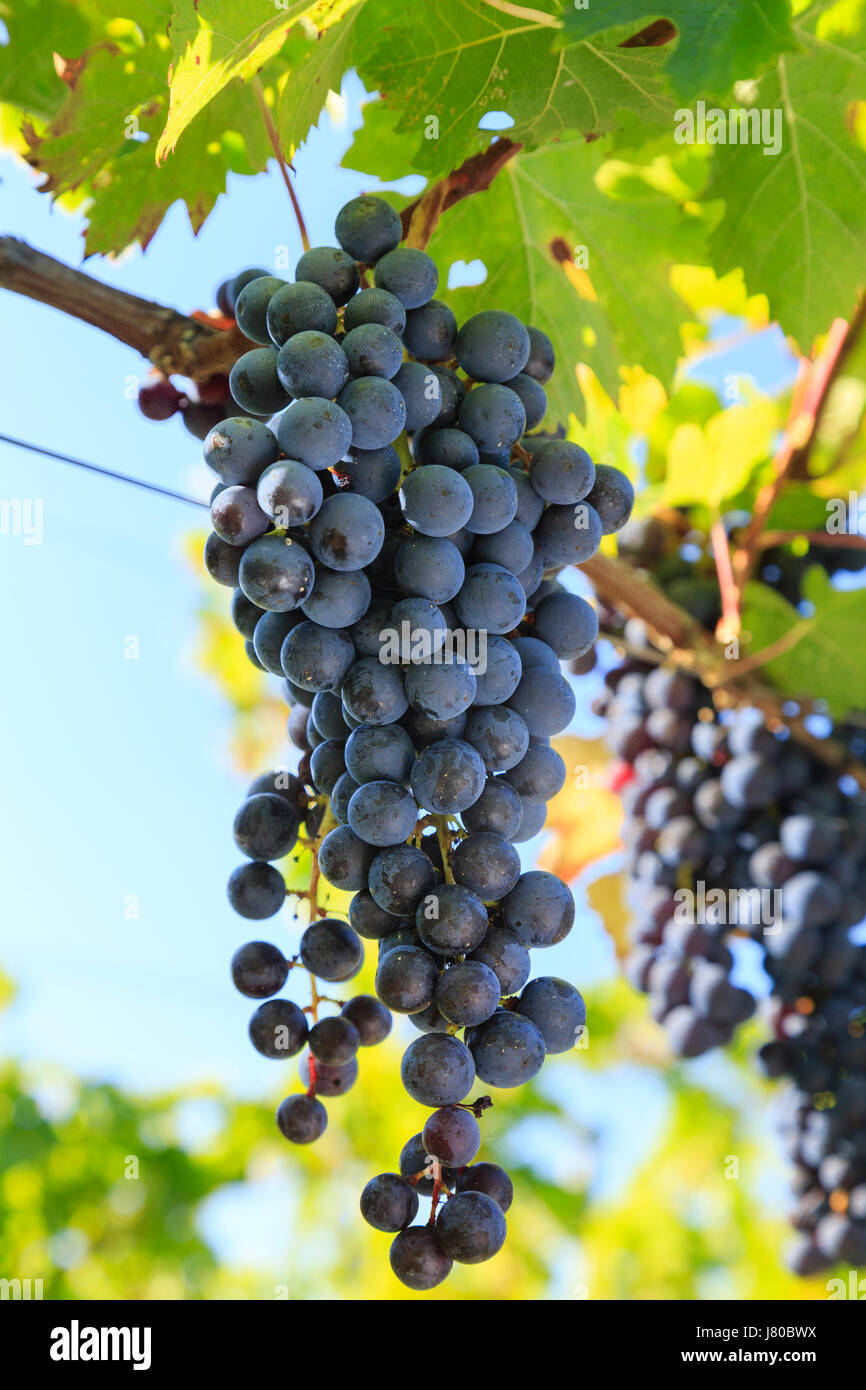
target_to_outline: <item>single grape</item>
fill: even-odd
[[[434,1111],[427,1120],[422,1131],[422,1142],[428,1155],[444,1164],[459,1168],[469,1164],[476,1155],[481,1145],[481,1132],[477,1121],[471,1112],[458,1106],[447,1106]]]
[[[232,366],[229,378],[231,394],[241,409],[257,415],[269,415],[281,410],[287,405],[290,397],[277,373],[277,350],[272,347],[260,347],[244,353]]]
[[[400,338],[403,334],[406,324],[406,311],[400,301],[393,295],[384,290],[375,288],[368,288],[362,290],[347,303],[344,313],[344,327],[347,333],[363,324],[376,323],[388,328]]]
[[[415,1291],[426,1291],[440,1284],[450,1272],[454,1261],[443,1252],[434,1229],[424,1226],[411,1226],[396,1235],[389,1252],[391,1268],[396,1277],[406,1286]]]
[[[530,375],[524,372],[508,380],[506,385],[518,395],[523,404],[526,417],[525,430],[530,431],[536,429],[543,420],[547,410],[547,396],[542,385]]]
[[[413,833],[418,817],[418,807],[411,793],[398,783],[384,780],[372,780],[359,787],[349,803],[349,823],[355,833],[367,844],[379,847],[385,847],[405,841]]]
[[[231,615],[233,623],[242,636],[249,640],[253,639],[256,624],[263,615],[263,610],[251,602],[241,590],[236,588],[232,597],[231,608]]]
[[[489,831],[481,831],[469,835],[458,843],[451,856],[452,870],[456,883],[468,889],[484,902],[498,901],[506,896],[514,887],[520,876],[520,864],[519,857],[512,844],[501,836]]]
[[[321,507],[323,499],[322,484],[314,471],[296,460],[288,459],[271,465],[265,469],[258,481],[257,496],[259,507],[283,529],[289,529],[303,525],[311,520]]]
[[[394,932],[394,917],[377,904],[367,888],[363,888],[354,894],[349,906],[349,921],[354,930],[361,936],[367,939],[384,939]]]
[[[300,956],[303,964],[313,974],[327,981],[342,981],[352,978],[359,970],[363,960],[363,948],[357,934],[346,924],[334,918],[326,917],[311,923],[302,936],[300,946]]]
[[[221,585],[234,588],[238,586],[241,562],[244,552],[238,547],[228,542],[214,532],[211,532],[205,544],[203,555],[204,564],[211,578]]]
[[[353,449],[351,459],[341,461],[339,468],[340,476],[348,479],[351,490],[376,503],[382,502],[397,490],[402,472],[400,458],[393,446],[387,445],[380,449],[372,450]]]
[[[298,826],[298,817],[293,807],[282,797],[266,793],[249,797],[240,808],[235,816],[233,833],[238,848],[252,860],[270,861],[281,858],[289,852],[297,840]]]
[[[276,367],[280,382],[289,395],[296,398],[310,397],[334,399],[349,379],[349,364],[342,346],[327,334],[305,330],[289,338],[279,350]]]
[[[473,509],[464,527],[472,534],[488,534],[501,532],[516,517],[517,501],[517,491],[515,483],[508,470],[485,463],[480,463],[466,468],[461,475],[463,481],[469,485],[473,499]]]
[[[350,380],[339,393],[338,404],[348,417],[352,428],[352,443],[355,447],[368,450],[381,448],[393,442],[403,430],[406,422],[406,408],[404,399],[394,382],[378,377],[363,377]]]
[[[352,628],[368,610],[371,594],[370,582],[363,570],[349,570],[335,571],[320,564],[316,566],[315,581],[313,591],[301,604],[303,614],[320,626],[333,629]]]
[[[517,441],[525,428],[526,414],[521,398],[507,386],[496,384],[483,384],[473,388],[466,396],[460,407],[458,416],[460,428],[469,434],[481,451],[491,452],[510,447]]]
[[[455,352],[459,365],[469,377],[482,382],[505,382],[522,371],[528,359],[530,351],[530,339],[526,328],[513,314],[497,310],[487,310],[474,315],[464,323],[457,335]]]
[[[374,657],[364,657],[357,661],[350,668],[343,682],[342,695],[345,710],[355,719],[365,724],[382,725],[393,723],[405,713],[408,703],[399,668],[383,665]]]
[[[533,488],[526,472],[522,468],[511,466],[509,472],[515,483],[517,494],[517,506],[516,519],[526,526],[529,531],[533,531],[539,520],[544,510],[544,501]]]
[[[440,361],[452,355],[457,334],[457,322],[449,306],[439,300],[431,300],[427,304],[408,313],[403,339],[407,349],[415,357],[430,362]]]
[[[579,657],[589,650],[597,637],[599,625],[596,611],[585,599],[570,593],[549,595],[536,605],[533,631],[536,637],[547,642],[561,660]]]
[[[339,571],[353,571],[361,569],[375,558],[381,549],[385,533],[385,526],[379,509],[365,497],[345,493],[327,497],[308,527],[309,542],[317,560],[331,569]]]
[[[489,777],[479,798],[461,813],[464,826],[469,831],[492,830],[509,840],[519,829],[522,816],[521,800],[517,792],[502,777]]]
[[[418,755],[411,772],[411,786],[417,802],[431,813],[450,815],[464,811],[475,803],[484,788],[486,777],[484,764],[480,755],[469,743],[453,739],[442,739],[432,744]]]
[[[588,502],[593,506],[601,519],[603,534],[607,535],[618,531],[628,522],[634,503],[634,489],[628,478],[621,470],[606,464],[597,464],[595,482],[587,497]]]
[[[462,1027],[477,1025],[490,1018],[499,1005],[501,995],[498,977],[489,967],[477,960],[457,962],[444,971],[436,986],[434,1001],[439,1011],[446,1020]]]
[[[327,1126],[327,1111],[320,1101],[314,1097],[299,1094],[288,1097],[282,1101],[277,1111],[277,1124],[284,1137],[293,1143],[304,1144],[313,1142],[323,1134]]]
[[[270,943],[258,941],[245,944],[234,953],[231,963],[232,979],[236,989],[247,997],[263,999],[275,994],[284,986],[290,966],[280,950]]]
[[[412,769],[414,754],[412,741],[405,729],[395,724],[380,726],[362,724],[349,735],[345,749],[346,767],[359,784],[382,780],[405,783],[409,778]]]
[[[571,506],[552,505],[547,507],[535,531],[536,548],[546,569],[573,564],[581,564],[597,552],[602,536],[602,524],[599,515],[588,502],[582,501]]]
[[[360,1035],[354,1024],[349,1020],[341,1016],[332,1016],[317,1020],[309,1030],[308,1039],[310,1050],[317,1061],[332,1066],[344,1066],[353,1059],[360,1045]]]
[[[465,572],[464,562],[458,549],[449,539],[437,537],[414,536],[402,542],[395,555],[395,575],[398,586],[404,593],[424,597],[435,603],[440,604],[454,598],[464,582]]]
[[[513,1185],[507,1173],[496,1164],[481,1162],[462,1169],[456,1176],[455,1187],[457,1192],[481,1192],[492,1198],[504,1213],[508,1211],[513,1199]]]
[[[466,953],[480,946],[488,932],[488,916],[482,900],[478,895],[457,884],[444,883],[427,891],[415,909],[415,926],[422,943],[436,955],[453,956]]]
[[[578,445],[566,440],[553,440],[544,444],[531,460],[529,467],[529,479],[534,489],[545,501],[561,505],[568,505],[582,501],[589,493],[596,478],[596,469],[588,453]]]
[[[387,291],[395,296],[407,310],[419,308],[432,299],[438,284],[438,270],[431,257],[421,249],[399,246],[383,255],[376,265],[374,278],[376,287]]]
[[[371,265],[398,245],[402,237],[402,229],[400,217],[393,207],[382,198],[374,195],[362,195],[347,202],[338,213],[335,222],[335,234],[342,249],[356,262]]]
[[[391,380],[399,372],[403,359],[403,348],[399,338],[388,328],[382,324],[361,324],[346,334],[341,346],[347,360],[351,377],[373,376]]]
[[[389,951],[381,956],[378,965],[375,984],[377,996],[391,1010],[398,1013],[411,1014],[426,1008],[432,1003],[439,974],[438,967],[432,956],[423,948],[415,946],[405,946]]]
[[[267,314],[270,302],[276,292],[284,286],[288,288],[285,281],[270,275],[263,275],[247,283],[241,290],[235,302],[234,313],[238,326],[245,336],[258,344],[272,346],[272,340],[268,328]]]
[[[361,1194],[360,1207],[363,1219],[376,1230],[387,1232],[401,1231],[410,1226],[418,1210],[419,1203],[416,1191],[405,1178],[397,1174],[385,1173],[372,1178],[365,1186]]]
[[[355,660],[355,650],[350,638],[344,630],[323,627],[307,619],[292,628],[284,640],[280,656],[283,671],[295,685],[318,691],[326,691],[339,688],[345,675]]]
[[[511,768],[506,775],[507,781],[522,797],[531,802],[544,803],[552,799],[564,786],[567,774],[566,764],[560,754],[545,742],[531,739],[529,748],[521,761]]]
[[[300,258],[295,269],[295,281],[309,281],[318,285],[326,292],[337,306],[345,304],[358,290],[360,282],[359,271],[352,257],[339,248],[323,246],[309,249]]]
[[[340,825],[328,832],[320,844],[317,857],[320,870],[330,884],[339,890],[350,892],[359,890],[366,884],[368,872],[375,852],[347,825]]]
[[[349,1000],[342,1006],[341,1014],[353,1024],[358,1032],[361,1046],[371,1046],[381,1043],[390,1033],[392,1026],[391,1012],[377,999],[369,995],[358,995]]]
[[[408,432],[413,432],[431,424],[437,419],[441,406],[441,387],[438,375],[430,367],[418,362],[406,361],[393,378],[393,383],[403,398],[405,405],[405,427]]]
[[[474,705],[468,715],[465,735],[467,742],[477,750],[487,771],[492,773],[505,771],[513,767],[522,760],[529,747],[529,732],[523,719],[513,710],[504,705],[484,706]]]
[[[516,691],[509,697],[508,706],[522,716],[532,737],[549,737],[564,730],[573,718],[576,707],[575,696],[566,679],[559,673],[536,667],[524,671]]]
[[[477,536],[472,551],[472,561],[492,563],[504,568],[516,576],[520,576],[533,562],[534,548],[531,531],[515,518],[492,534],[481,534]]]
[[[264,536],[253,541],[243,552],[238,571],[240,587],[248,598],[262,608],[271,611],[286,611],[296,608],[312,590],[315,574],[313,562],[304,548],[290,537]]]
[[[450,1258],[462,1263],[475,1264],[489,1259],[501,1249],[506,1237],[506,1223],[501,1207],[490,1197],[479,1191],[455,1193],[440,1211],[435,1228],[441,1247]]]
[[[382,850],[373,861],[368,877],[368,886],[371,894],[378,906],[398,917],[404,917],[415,913],[420,901],[434,890],[436,883],[436,870],[431,860],[420,848],[408,845],[399,845]]]
[[[452,719],[467,710],[476,695],[476,681],[473,669],[460,656],[435,663],[421,663],[407,667],[404,674],[405,695],[414,709],[431,718],[441,720]]]
[[[525,373],[541,383],[547,382],[552,375],[555,365],[555,355],[552,343],[547,335],[537,328],[527,325],[527,331],[530,341],[529,357],[523,369]]]
[[[303,1011],[291,1001],[282,999],[270,999],[261,1005],[252,1015],[248,1029],[251,1042],[258,1052],[271,1059],[285,1059],[296,1055],[306,1043],[309,1031],[306,1016]]]
[[[299,1064],[299,1075],[301,1082],[308,1090],[312,1088],[315,1095],[334,1097],[346,1094],[352,1087],[357,1079],[359,1070],[357,1057],[352,1058],[350,1062],[338,1067],[315,1061],[315,1082],[313,1082],[310,1053],[304,1052]]]
[[[349,450],[353,440],[352,421],[340,405],[327,399],[309,397],[295,401],[279,417],[276,427],[276,434],[279,446],[291,459],[302,463],[314,471],[336,466]]]
[[[270,341],[279,347],[300,332],[316,332],[333,336],[337,328],[337,310],[333,300],[320,286],[306,281],[292,284],[284,284],[276,290],[267,305],[266,326]]]
[[[586,1021],[586,1008],[582,995],[569,983],[556,977],[544,977],[532,981],[523,989],[519,1001],[519,1010],[522,1015],[529,1018],[541,1032],[547,1054],[569,1051],[583,1031]]]
[[[463,475],[453,469],[439,465],[429,465],[415,469],[405,478],[399,493],[401,509],[406,520],[416,530],[427,536],[441,538],[449,536],[460,529],[467,522],[473,511],[473,494]]]
[[[545,1048],[542,1033],[532,1021],[518,1013],[501,1010],[472,1031],[469,1049],[472,1055],[479,1078],[490,1085],[507,1088],[524,1084],[537,1074],[544,1062]]]
[[[404,1052],[401,1067],[402,1081],[410,1096],[419,1103],[432,1107],[455,1104],[463,1100],[471,1088],[475,1077],[475,1067],[470,1050],[457,1037],[444,1033],[428,1033],[414,1040]]]
[[[472,953],[471,958],[488,966],[498,978],[502,997],[522,988],[529,976],[531,964],[527,947],[517,934],[508,927],[491,927],[481,942]]]
[[[314,747],[310,761],[311,780],[318,791],[330,795],[337,780],[345,771],[344,746],[341,740],[323,740]]]
[[[524,843],[532,839],[541,832],[546,820],[547,810],[545,805],[531,802],[521,797],[521,807],[522,811],[520,827],[511,837],[512,843]]]
[[[570,931],[574,921],[575,911],[574,899],[568,887],[554,875],[538,869],[521,874],[501,905],[502,923],[509,928],[529,947],[543,947],[558,944]]]
[[[466,572],[464,582],[454,600],[454,607],[460,622],[467,628],[502,635],[515,629],[524,616],[526,605],[525,595],[514,575],[500,566],[486,562],[472,565]],[[517,686],[514,699],[518,695],[521,687]]]
[[[254,861],[245,863],[234,870],[229,878],[227,891],[230,904],[239,915],[251,920],[261,920],[273,916],[285,902],[286,890],[283,877],[273,865],[265,862]]]

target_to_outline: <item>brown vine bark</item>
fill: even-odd
[[[0,288],[4,288],[50,306],[100,329],[136,350],[166,375],[178,374],[198,381],[229,371],[237,357],[253,345],[235,328],[227,331],[106,284],[39,251],[12,236],[0,236]]]
[[[404,208],[401,214],[404,236],[408,245],[425,250],[441,214],[472,193],[485,191],[502,168],[522,148],[521,144],[502,137],[494,141],[482,152],[469,158],[461,165],[429,188],[420,196]]]

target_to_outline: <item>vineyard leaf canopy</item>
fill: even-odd
[[[489,112],[503,112],[509,117],[508,136],[530,148],[574,134],[602,134],[617,128],[617,112],[630,111],[647,123],[669,122],[674,105],[660,77],[663,58],[656,49],[624,49],[616,43],[579,42],[553,52],[556,30],[530,18],[515,16],[474,0],[431,0],[396,12],[392,0],[368,0],[356,22],[358,69],[369,90],[378,88],[401,113],[398,129],[411,134],[415,165],[433,178],[446,173],[478,148],[478,123]],[[541,12],[556,16],[558,5],[541,5]]]
[[[176,147],[179,137],[196,116],[235,78],[245,81],[256,75],[263,66],[280,53],[287,38],[311,48],[318,34],[343,18],[352,7],[352,0],[280,0],[280,4],[252,7],[247,0],[176,0],[170,28],[173,59],[170,75],[170,101],[166,123],[157,147],[157,158],[161,163]],[[303,81],[296,72],[292,81]]]
[[[267,140],[252,94],[238,85],[223,93],[191,133],[185,162],[161,171],[153,160],[153,144],[165,116],[168,6],[136,0],[126,6],[128,18],[107,20],[97,5],[81,13],[90,19],[86,46],[76,55],[58,50],[57,69],[66,73],[62,82],[55,73],[56,98],[52,104],[47,94],[22,126],[31,165],[45,176],[42,189],[59,197],[90,196],[91,204],[85,247],[87,253],[112,253],[137,240],[146,247],[175,200],[185,199],[194,231],[202,225],[225,186],[229,169],[251,172],[267,163]],[[12,44],[0,53],[9,57],[46,38],[40,31],[40,15],[28,5],[15,12]],[[62,4],[49,35],[52,42],[70,32]],[[11,61],[3,87],[26,103],[27,91],[18,92]],[[195,182],[190,180],[190,162],[196,167]]]
[[[851,113],[866,94],[866,35],[862,20],[862,6],[843,3],[817,6],[796,26],[802,52],[783,58],[758,82],[754,105],[777,112],[782,132],[781,151],[768,158],[759,145],[718,145],[709,196],[725,199],[726,210],[711,239],[714,262],[722,272],[742,265],[749,287],[767,292],[772,313],[807,351],[816,335],[825,331],[834,315],[849,316],[866,261],[866,151],[858,141]]]
[[[466,257],[467,249],[484,260],[489,275],[481,286],[458,288],[449,297],[462,319],[494,302],[549,334],[564,368],[550,381],[550,419],[566,421],[569,412],[583,410],[572,369],[577,357],[589,364],[609,390],[616,388],[618,361],[640,362],[654,375],[668,377],[681,350],[679,325],[690,313],[667,282],[670,263],[700,258],[701,224],[669,197],[646,190],[640,197],[612,198],[598,188],[595,177],[604,159],[598,144],[576,139],[512,158],[486,193],[462,201],[442,219],[429,247],[441,270]],[[574,249],[585,248],[587,269],[575,275]]]
[[[806,617],[773,590],[760,582],[746,586],[742,626],[753,635],[749,653],[758,653],[787,638],[792,644],[770,659],[761,670],[782,693],[825,700],[832,716],[842,718],[863,704],[862,634],[866,628],[866,590],[842,591],[833,586],[824,570],[816,564],[807,572],[801,591],[810,611]]]
[[[659,17],[670,20],[679,35],[666,57],[665,71],[676,94],[683,99],[726,93],[737,80],[752,78],[780,52],[795,48],[788,0],[663,0],[655,8],[650,0],[604,0],[602,4],[592,3],[565,13],[562,42],[584,39],[605,32],[612,26],[629,25],[636,31]]]

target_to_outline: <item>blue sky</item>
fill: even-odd
[[[0,496],[42,504],[42,543],[29,545],[22,536],[0,535],[2,620],[7,642],[0,743],[6,790],[2,812],[4,907],[0,964],[19,987],[17,1002],[0,1018],[4,1050],[27,1060],[52,1059],[80,1074],[148,1091],[205,1078],[217,1080],[232,1093],[273,1096],[274,1074],[249,1046],[245,1034],[250,1005],[229,986],[230,953],[252,932],[227,906],[224,881],[238,860],[230,825],[246,784],[228,761],[232,713],[190,659],[202,586],[181,555],[185,535],[202,520],[193,508],[0,444]],[[134,396],[145,365],[133,350],[49,308],[3,293],[0,431],[205,498],[211,489],[196,442],[178,422],[151,424],[137,410]],[[276,246],[288,245],[292,264],[302,249],[283,185],[274,171],[251,180],[232,176],[228,193],[195,239],[181,206],[173,208],[149,249],[109,262],[96,258],[86,267],[100,279],[186,310],[211,307],[216,284],[246,264],[272,265]],[[313,244],[331,242],[334,215],[346,199],[371,186],[370,179],[336,167],[358,120],[359,86],[347,83],[348,121],[336,127],[327,115],[296,158],[297,184]],[[651,1142],[659,1119],[660,1096],[631,1075],[613,1098],[599,1077],[585,1084],[582,1119],[605,1129],[606,1186],[640,1157],[633,1139],[636,1109],[646,1109],[645,1142]],[[36,192],[30,175],[7,158],[0,161],[7,229],[66,262],[80,262],[82,225]],[[555,958],[555,970],[585,986],[612,973],[613,950],[593,915],[586,912]],[[749,344],[747,358],[719,354],[701,373],[712,382],[733,369],[752,373],[762,385],[781,385],[791,364],[776,333]],[[236,1251],[245,1220],[220,1213],[217,1235],[227,1251]],[[580,681],[577,727],[596,730],[588,708],[598,682]],[[132,637],[139,654],[127,659]]]

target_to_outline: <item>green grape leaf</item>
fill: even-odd
[[[805,617],[777,593],[762,583],[750,583],[745,590],[742,618],[744,630],[751,633],[750,655],[758,654],[779,642],[781,650],[760,669],[782,693],[825,700],[832,715],[839,719],[864,705],[862,654],[862,636],[866,622],[866,590],[842,591],[833,587],[825,571],[818,564],[808,569],[801,590],[812,612]]]
[[[244,82],[253,77],[280,52],[289,37],[305,54],[311,40],[342,19],[353,6],[356,0],[283,0],[258,12],[245,0],[176,0],[169,30],[173,55],[170,77],[170,99],[167,117],[155,154],[160,163],[175,149],[180,136],[193,120],[235,77]]]
[[[282,81],[277,114],[277,125],[282,149],[293,150],[305,139],[311,127],[316,124],[330,89],[339,92],[344,73],[352,66],[355,35],[354,26],[361,7],[356,4],[339,23],[332,24],[325,32],[311,37],[302,29],[302,46],[295,55],[291,69]]]
[[[654,9],[651,0],[605,0],[604,5],[592,4],[567,12],[564,21],[563,42],[585,39],[616,26],[629,25],[636,34],[652,20],[663,18],[674,23],[678,36],[676,43],[663,50],[667,55],[665,71],[676,94],[684,99],[727,92],[738,79],[753,77],[780,52],[795,48],[788,0],[665,0]]]
[[[774,503],[766,522],[766,530],[820,530],[826,526],[828,514],[825,500],[816,495],[807,484],[789,483],[782,491]]]
[[[574,134],[602,134],[616,128],[618,111],[633,111],[643,122],[668,123],[674,106],[660,76],[663,57],[654,49],[627,49],[595,42],[573,43],[554,53],[557,5],[549,3],[538,12],[550,14],[551,25],[470,0],[428,0],[396,14],[391,0],[368,0],[357,22],[358,70],[368,89],[378,88],[401,113],[398,130],[413,134],[416,167],[435,178],[449,171],[480,147],[478,122],[486,113],[505,112],[513,122],[507,135],[530,148]]]
[[[738,404],[711,417],[703,427],[693,422],[682,423],[673,432],[667,445],[667,464],[661,495],[661,502],[667,506],[703,504],[717,512],[724,501],[732,499],[746,486],[755,468],[771,454],[774,434],[778,424],[778,413],[775,405],[768,397],[758,396],[751,402]]]
[[[351,144],[341,162],[343,167],[374,175],[384,182],[395,182],[408,175],[420,173],[413,163],[415,141],[411,134],[398,131],[402,114],[380,98],[363,103],[363,122],[356,131]]]
[[[766,292],[772,313],[806,351],[817,334],[826,330],[835,315],[849,316],[863,280],[866,261],[866,151],[858,141],[849,118],[853,104],[864,96],[866,29],[853,23],[849,4],[818,6],[797,29],[803,52],[783,59],[757,82],[754,106],[774,115],[782,142],[778,154],[768,156],[760,144],[716,146],[715,172],[707,195],[725,199],[726,211],[710,239],[718,272],[742,266],[750,290]]]
[[[70,3],[65,0],[56,0],[48,7],[40,0],[5,0],[0,5],[0,15],[8,30],[9,42],[0,47],[0,102],[15,106],[40,119],[49,119],[62,103],[67,89],[58,79],[56,64],[44,60],[46,54],[57,54],[61,60],[76,57],[89,45],[94,36],[93,6],[87,3]]]
[[[547,333],[554,343],[559,367],[547,387],[549,402],[548,421],[566,421],[570,412],[583,416],[583,403],[573,371],[579,360],[591,367],[609,392],[617,388],[619,363],[641,362],[647,371],[667,380],[680,351],[679,324],[690,314],[668,283],[667,270],[673,260],[700,260],[701,225],[670,198],[647,191],[642,197],[616,198],[603,193],[594,180],[603,158],[597,145],[579,139],[511,158],[486,192],[461,201],[442,218],[429,246],[444,285],[451,266],[467,257],[482,259],[488,274],[483,284],[451,290],[447,296],[459,318],[493,306],[509,310]],[[575,267],[574,250],[579,247],[587,269]]]
[[[29,147],[28,162],[45,176],[42,190],[60,196],[81,192],[90,198],[85,252],[111,254],[136,241],[146,247],[172,203],[185,199],[194,231],[198,231],[224,188],[229,168],[261,169],[267,162],[269,146],[253,96],[239,85],[220,96],[191,132],[186,160],[170,170],[161,170],[153,160],[153,144],[165,118],[163,31],[169,14],[150,3],[134,23],[112,24],[113,39],[94,44],[79,57],[66,81],[66,100],[40,132],[27,122],[23,131]],[[197,171],[191,185],[190,167]]]

